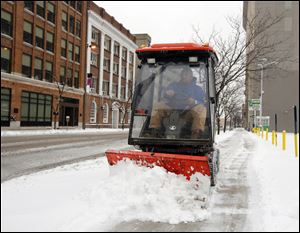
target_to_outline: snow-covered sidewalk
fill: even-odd
[[[110,230],[115,225],[121,222],[134,220],[160,222],[175,224],[185,222],[197,222],[201,225],[201,221],[210,217],[210,209],[202,209],[202,203],[198,201],[207,194],[196,189],[183,178],[170,173],[166,173],[164,169],[158,167],[151,169],[124,162],[110,169],[105,157],[99,159],[66,166],[18,178],[1,184],[1,231],[103,231]],[[250,191],[248,195],[248,210],[246,210],[247,220],[242,230],[248,231],[299,231],[299,159],[294,157],[291,151],[284,152],[254,134],[239,130],[220,134],[216,140],[228,157],[231,151],[239,152],[234,146],[240,145],[241,138],[251,141],[254,148],[249,148],[248,184]],[[203,185],[207,185],[208,177],[202,177]],[[220,224],[227,224],[221,220]],[[233,174],[233,178],[239,174]],[[213,193],[218,192],[217,188]]]
[[[250,134],[251,139],[255,141],[256,146],[248,167],[248,178],[250,187],[249,214],[249,221],[247,225],[247,230],[251,231],[288,232],[292,231],[299,232],[299,156],[297,159],[294,154],[294,134],[287,134],[287,142],[286,151],[282,151],[282,138],[281,134],[278,134],[278,146],[272,145],[270,134],[268,141],[256,135]]]

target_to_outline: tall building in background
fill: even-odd
[[[61,126],[81,126],[82,118],[82,104],[85,69],[84,71],[86,44],[86,19],[87,1],[1,1],[1,126],[9,126],[13,128],[32,126],[54,127],[55,121]]]
[[[296,105],[298,110],[298,120],[299,118],[299,1],[244,1],[243,17],[244,27],[247,36],[247,30],[246,23],[247,19],[251,20],[257,14],[266,15],[269,13],[273,16],[278,16],[284,12],[285,16],[279,23],[273,26],[266,32],[271,41],[281,39],[285,40],[283,44],[275,48],[272,58],[265,59],[263,57],[255,64],[259,67],[258,63],[266,64],[271,63],[282,56],[282,49],[289,52],[291,62],[287,63],[282,68],[281,64],[276,65],[271,69],[264,69],[263,80],[263,96],[262,100],[263,104],[262,116],[270,116],[270,128],[274,130],[275,124],[275,114],[277,114],[278,124],[278,130],[286,130],[290,132],[294,130],[293,111],[293,106]],[[249,110],[248,105],[248,100],[260,98],[261,70],[246,74],[246,102],[244,110],[244,127],[251,128],[254,126],[254,111]],[[255,40],[254,44],[260,42]],[[259,110],[256,114],[259,115]]]
[[[136,38],[136,43],[138,46],[139,47],[150,47],[151,45],[151,38],[148,34],[142,33],[144,34],[134,34],[134,35]]]

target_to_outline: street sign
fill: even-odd
[[[265,131],[265,129],[270,127],[270,116],[262,116],[262,126],[264,129]],[[257,127],[258,125],[259,127],[260,120],[260,116],[256,116]]]
[[[260,108],[260,99],[252,99],[248,101],[248,104],[249,110],[259,110]]]

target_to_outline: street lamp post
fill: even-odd
[[[54,129],[57,129],[57,117],[59,114],[59,109],[61,104],[63,91],[64,91],[65,83],[66,82],[58,83],[57,81],[57,86],[59,91],[58,104],[57,102],[56,108],[54,114],[55,116]]]
[[[260,119],[259,123],[260,125],[258,126],[262,127],[262,119],[263,103],[263,96],[264,92],[263,87],[263,82],[264,68],[272,64],[278,64],[278,62],[277,61],[273,61],[271,62],[266,64],[260,63],[256,65],[260,66],[261,70],[261,74],[260,91]],[[262,62],[266,62],[267,60],[266,58],[262,58],[261,60]]]
[[[87,65],[85,66],[84,81],[84,86],[83,103],[83,116],[82,120],[83,118],[82,127],[84,129],[86,129],[86,124],[85,120],[86,121],[85,117],[86,113],[86,96],[87,88],[86,90],[87,83],[87,79],[86,81],[87,75]],[[97,48],[97,46],[96,45],[91,43],[92,44],[86,44],[86,47],[87,49],[90,48],[93,50]]]

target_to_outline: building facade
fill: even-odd
[[[136,65],[135,64],[136,58],[135,51],[137,47],[135,43],[135,37],[125,28],[104,10],[93,2],[90,2],[88,13],[87,42],[88,45],[94,45],[94,49],[90,46],[88,46],[86,64],[88,77],[87,78],[86,113],[85,123],[87,127],[113,128],[128,127],[131,116],[131,103],[133,91]]]
[[[118,128],[123,126],[127,127],[130,121],[130,107],[133,91],[136,62],[135,50],[137,46],[133,35],[102,8],[98,6],[93,2],[83,1],[1,1],[1,127],[21,128],[36,126],[53,128],[64,127],[109,127]]]
[[[277,130],[286,130],[290,132],[294,131],[294,117],[293,106],[296,105],[298,110],[298,120],[299,118],[299,1],[244,1],[243,18],[244,29],[247,31],[246,21],[250,20],[258,14],[265,15],[278,16],[284,14],[283,19],[265,32],[271,42],[281,40],[285,42],[275,47],[271,57],[266,58],[262,58],[253,66],[262,67],[257,64],[267,65],[275,62],[275,65],[263,70],[263,76],[262,115],[270,118],[270,128],[275,130],[275,113],[277,116]],[[244,127],[250,129],[254,126],[254,116],[260,114],[259,110],[255,112],[249,109],[248,101],[252,99],[259,99],[261,95],[261,69],[256,72],[246,72],[246,101],[243,114],[244,120]],[[282,57],[282,51],[288,52],[288,58],[290,62],[276,64],[276,61]],[[256,41],[253,44],[260,42]],[[299,123],[298,128],[299,131]]]
[[[87,1],[1,1],[1,8],[1,126],[8,126],[14,128],[32,126],[54,127],[61,126],[81,126],[82,118],[82,107],[84,68],[81,64],[85,64],[86,20]]]

